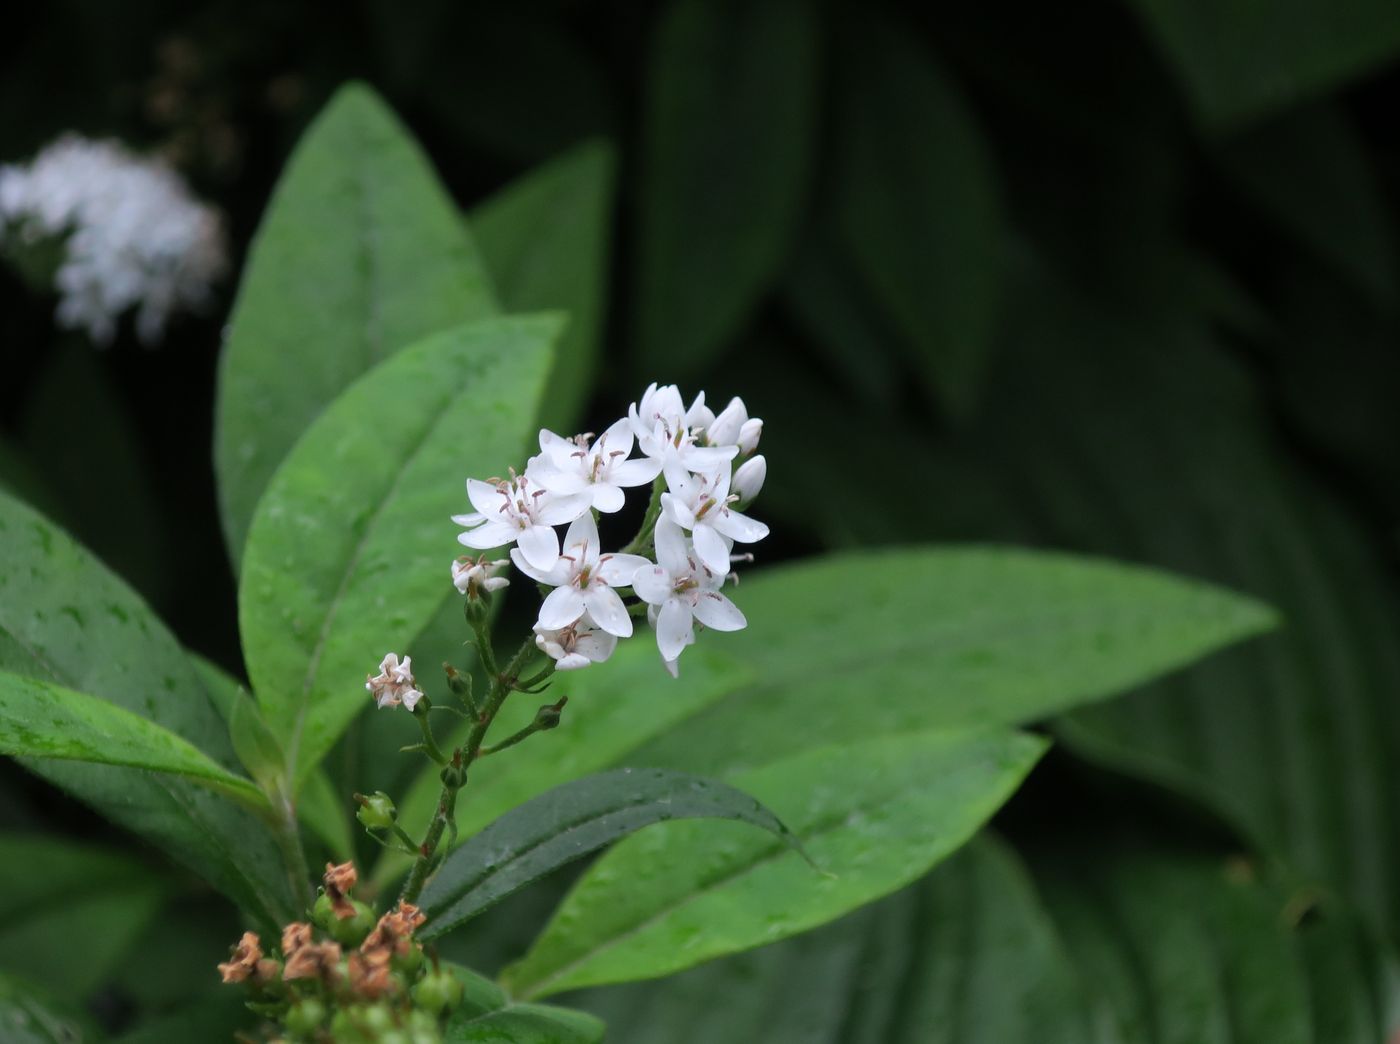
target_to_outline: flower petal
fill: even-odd
[[[765,538],[769,533],[769,528],[766,524],[753,519],[739,512],[731,510],[725,510],[718,513],[711,522],[715,529],[736,541],[743,543],[751,543]]]
[[[602,513],[612,513],[621,509],[625,503],[625,495],[620,487],[610,482],[598,482],[591,485],[592,501],[592,506]]]
[[[572,522],[588,511],[591,501],[591,495],[582,492],[563,495],[547,494],[539,499],[536,515],[540,522],[552,526]]]
[[[629,419],[624,418],[615,422],[605,431],[600,435],[591,448],[594,452],[601,452],[609,455],[620,452],[623,457],[631,453],[634,442],[634,432]]]
[[[651,483],[661,471],[662,463],[659,459],[651,457],[643,457],[622,461],[612,466],[609,474],[609,480],[620,487],[631,487]]]
[[[570,568],[570,573],[577,573],[584,565],[591,565],[596,562],[599,554],[599,540],[596,524],[591,513],[587,511],[571,523],[566,531],[563,543],[565,554],[571,556],[574,560]]]
[[[687,543],[683,531],[674,521],[664,516],[657,520],[654,532],[654,543],[658,564],[662,567],[673,577],[684,575],[690,571]]]
[[[495,517],[499,515],[502,505],[508,502],[508,497],[495,485],[476,479],[469,479],[465,482],[469,499],[476,511],[488,517]]]
[[[542,570],[531,564],[519,548],[512,548],[510,554],[511,559],[515,566],[532,579],[539,583],[554,587],[560,586],[568,581],[570,573],[568,567],[569,563],[561,559],[557,559],[554,568],[547,570]],[[489,591],[490,581],[486,582]]]
[[[602,585],[591,585],[582,595],[582,601],[590,614],[602,630],[621,638],[631,637],[633,631],[632,621],[619,595],[609,587]]]
[[[499,521],[489,521],[476,528],[458,534],[457,541],[465,546],[480,550],[497,548],[514,542],[521,531],[507,523]]]
[[[538,569],[546,571],[553,569],[559,559],[559,546],[558,537],[554,529],[547,525],[532,525],[519,532],[516,541],[519,548],[527,561]]]
[[[639,569],[634,575],[631,582],[633,589],[639,598],[653,606],[664,604],[672,595],[674,583],[671,574],[659,565],[650,565],[646,568]]]
[[[638,570],[650,567],[652,563],[645,558],[637,555],[617,553],[602,556],[597,567],[597,576],[603,583],[611,587],[625,587],[632,585],[632,579]]]
[[[692,534],[695,549],[702,562],[712,572],[722,576],[728,573],[730,568],[730,552],[722,537],[713,526],[702,524],[696,526]]]
[[[669,492],[664,492],[661,497],[663,517],[671,521],[678,526],[687,530],[693,528],[695,524],[695,515],[689,506],[679,497]]]
[[[686,646],[693,641],[692,614],[690,608],[679,599],[671,598],[662,607],[657,619],[656,628],[658,647],[664,660],[676,660]]]
[[[556,587],[546,598],[539,609],[538,623],[541,627],[551,630],[557,630],[568,626],[576,621],[583,615],[585,608],[584,597],[577,588],[570,586]]]
[[[580,669],[589,666],[593,661],[586,656],[576,651],[560,657],[556,663],[556,669],[562,671]]]
[[[741,610],[724,595],[710,590],[700,595],[693,606],[693,613],[704,625],[719,631],[734,631],[745,628],[747,621]]]

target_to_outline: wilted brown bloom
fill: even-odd
[[[287,959],[283,974],[285,980],[313,978],[327,978],[337,969],[341,956],[341,947],[332,941],[324,943],[307,943],[301,946]]]
[[[390,972],[391,952],[383,947],[367,951],[356,951],[349,956],[349,974],[351,987],[358,994],[368,999],[376,999],[393,991],[397,985]]]
[[[249,931],[243,934],[229,961],[218,964],[223,983],[238,983],[247,980],[253,973],[263,955],[259,938],[256,933]]]
[[[361,946],[361,951],[370,952],[378,950],[397,953],[401,956],[406,956],[411,946],[410,939],[413,933],[426,919],[417,906],[401,901],[397,908],[384,914]]]
[[[283,929],[281,944],[281,949],[284,959],[289,959],[297,952],[312,942],[312,929],[309,924],[302,922],[292,922]]]
[[[348,899],[348,894],[354,887],[357,881],[357,873],[352,861],[337,865],[327,862],[324,878],[326,893],[331,902],[336,917],[342,920],[355,916],[355,909]]]

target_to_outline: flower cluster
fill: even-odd
[[[207,301],[211,285],[227,271],[227,254],[222,220],[217,211],[194,200],[180,176],[162,161],[135,156],[119,144],[67,135],[47,147],[27,166],[0,166],[0,240],[11,246],[33,246],[54,238],[62,241],[63,257],[53,281],[60,297],[56,320],[67,328],[85,328],[96,343],[109,343],[113,336],[118,315],[137,306],[136,329],[143,342],[159,340],[172,312],[180,308],[197,308]]]
[[[424,695],[418,688],[412,673],[412,658],[406,655],[400,663],[397,654],[390,652],[381,660],[379,676],[367,676],[365,689],[370,692],[380,709],[402,705],[412,712]]]
[[[324,886],[308,921],[294,921],[283,928],[276,955],[266,955],[257,933],[245,932],[227,960],[217,966],[224,983],[244,984],[253,997],[253,1008],[275,1020],[280,1028],[269,1033],[276,1041],[286,1040],[362,1044],[389,1039],[390,1033],[414,1044],[441,1044],[443,1023],[463,999],[463,984],[450,972],[428,959],[413,935],[426,919],[416,906],[403,901],[377,919],[368,905],[349,897],[358,877],[352,863],[325,866]]]
[[[539,432],[540,453],[506,479],[467,479],[467,494],[474,511],[452,519],[464,528],[458,542],[479,551],[510,546],[510,559],[520,571],[547,589],[535,628],[537,646],[566,670],[604,661],[633,630],[633,616],[645,613],[667,668],[674,676],[681,651],[695,641],[697,627],[731,631],[747,625],[743,614],[722,592],[734,562],[752,557],[734,554],[734,544],[751,544],[767,536],[768,527],[740,512],[759,493],[766,475],[765,458],[755,454],[763,424],[736,397],[716,416],[700,395],[687,407],[677,387],[652,384],[623,417],[601,434],[565,438],[547,430]],[[597,516],[620,511],[629,489],[652,486],[652,499],[641,531],[627,547],[614,553],[602,550]],[[487,591],[508,581],[489,575],[484,560],[459,559],[451,571],[458,590],[467,593],[474,582]],[[561,542],[558,526],[567,526]]]

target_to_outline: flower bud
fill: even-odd
[[[310,1036],[318,1030],[325,1020],[327,1012],[323,1003],[314,997],[307,997],[297,1003],[289,1009],[285,1017],[285,1027],[296,1036]]]
[[[337,919],[334,910],[334,903],[330,896],[322,889],[313,905],[311,913],[311,921],[319,928],[328,931],[332,923]]]
[[[740,427],[737,442],[740,448],[740,456],[745,457],[752,455],[757,448],[763,425],[762,419],[757,418],[750,418]]]
[[[366,828],[371,830],[392,828],[396,819],[396,808],[394,802],[381,790],[370,796],[355,794],[354,798],[360,806],[357,812],[357,818]]]
[[[462,983],[448,971],[440,969],[428,973],[413,987],[412,994],[414,1000],[420,1007],[436,1014],[455,1009],[461,1003],[464,990]]]
[[[735,397],[707,428],[706,436],[711,444],[721,446],[732,445],[737,442],[741,428],[748,418],[746,407],[740,398]]]
[[[560,722],[562,710],[567,702],[567,697],[562,697],[556,704],[540,706],[535,716],[535,726],[542,731],[556,728]]]
[[[449,663],[444,662],[443,666],[449,689],[453,694],[466,697],[469,702],[473,694],[473,683],[471,674],[463,674]]]
[[[365,938],[376,923],[376,918],[372,909],[366,904],[357,900],[349,900],[355,911],[352,916],[344,918],[334,917],[327,929],[329,933],[337,942],[346,947],[358,946]]]
[[[734,473],[731,483],[731,492],[739,498],[737,506],[741,509],[754,500],[760,492],[766,477],[766,461],[763,455],[756,455],[743,463]]]

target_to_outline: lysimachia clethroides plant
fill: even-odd
[[[777,469],[766,494],[761,422],[741,399],[686,398],[675,384],[652,384],[614,422],[579,435],[598,355],[601,279],[570,276],[603,265],[613,163],[607,146],[586,144],[462,217],[407,132],[369,90],[351,86],[308,129],[275,193],[244,270],[220,365],[215,456],[221,515],[238,584],[242,679],[186,651],[133,590],[31,505],[0,492],[0,751],[154,846],[236,908],[242,923],[201,960],[188,1011],[142,1040],[259,1040],[322,1044],[597,1043],[610,986],[659,978],[812,930],[913,885],[972,840],[1036,766],[1050,739],[1025,727],[1134,687],[1274,623],[1266,606],[1202,584],[1112,562],[998,547],[853,548],[749,571],[756,549],[779,545],[759,515],[793,500],[795,455],[764,444]],[[536,922],[511,910],[509,932],[485,913],[530,884],[554,911]],[[830,420],[795,438],[816,456]],[[823,475],[828,497],[864,477]],[[557,216],[592,213],[588,236]],[[1011,873],[978,885],[995,897]]]

